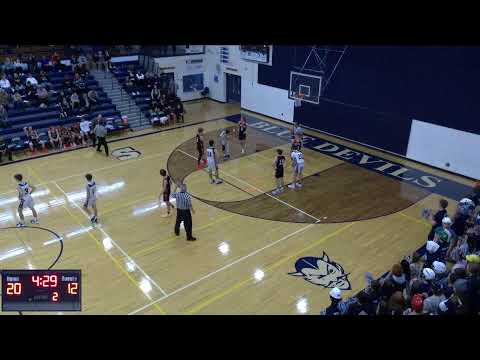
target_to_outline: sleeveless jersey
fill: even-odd
[[[297,163],[295,164],[304,164],[304,159],[303,155],[300,151],[296,150],[294,150],[291,155],[292,159]]]
[[[207,149],[207,161],[214,164],[216,162],[215,157],[215,148],[209,146]]]
[[[238,135],[240,140],[242,140],[246,138],[246,124],[239,124],[239,131]]]
[[[18,188],[20,199],[24,200],[25,199],[30,196],[31,190],[31,189],[27,182],[26,183],[25,181],[18,184]]]
[[[164,179],[164,193],[169,194],[170,194],[171,190],[171,179],[169,175],[167,175]]]
[[[196,141],[197,149],[203,149],[204,146],[203,141],[200,135],[198,133],[196,136]]]
[[[86,188],[87,192],[87,198],[91,200],[97,199],[96,198],[96,192],[97,194],[96,184],[93,180],[92,182],[87,182]]]
[[[281,155],[278,155],[275,164],[275,168],[277,172],[279,171],[283,171],[286,160],[285,156]]]

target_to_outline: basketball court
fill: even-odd
[[[369,271],[378,278],[403,257],[423,245],[430,225],[419,216],[424,207],[435,208],[440,198],[446,198],[453,206],[456,202],[444,194],[360,166],[322,151],[321,141],[341,146],[440,177],[460,186],[470,187],[472,183],[460,177],[320,133],[306,130],[312,146],[305,146],[305,180],[303,189],[289,190],[278,196],[271,195],[274,185],[272,164],[277,147],[289,153],[288,124],[245,111],[249,126],[247,134],[247,153],[242,157],[237,139],[231,142],[232,159],[219,164],[223,185],[209,185],[207,172],[196,169],[194,137],[199,125],[204,128],[206,141],[213,139],[218,143],[218,133],[225,128],[235,128],[240,108],[205,100],[191,105],[185,126],[161,131],[137,133],[129,138],[110,142],[111,151],[123,156],[106,158],[90,147],[0,167],[0,224],[1,228],[0,261],[2,269],[82,269],[82,314],[316,314],[329,303],[328,290],[335,285],[343,289],[345,296],[350,296],[365,287],[365,273]],[[160,168],[167,168],[176,181],[184,179],[193,198],[193,233],[198,241],[186,242],[183,228],[179,237],[173,234],[175,215],[164,219],[165,205],[157,200],[161,189]],[[13,177],[14,173],[22,173],[27,181],[37,187],[34,197],[41,225],[16,229],[18,200]],[[93,227],[82,207],[85,197],[84,174],[93,173],[98,189],[99,226]],[[285,181],[291,183],[291,167],[287,165]]]

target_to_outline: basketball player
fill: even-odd
[[[166,217],[170,216],[171,208],[174,208],[173,204],[170,203],[171,183],[171,178],[164,169],[160,169],[160,174],[162,177],[162,193],[159,199],[163,198],[163,200],[166,204],[167,208],[167,214],[163,215],[162,216],[162,217]]]
[[[214,146],[214,141],[210,139],[209,143],[209,147],[207,149],[207,155],[208,171],[210,179],[211,184],[219,184],[223,182],[219,179],[218,170],[218,160],[215,147]],[[213,173],[216,179],[214,181],[213,175]]]
[[[284,191],[284,166],[286,162],[286,159],[284,155],[283,157],[283,150],[281,149],[277,149],[277,155],[273,163],[273,166],[275,170],[275,176],[277,189],[272,192],[272,195],[277,195]]]
[[[196,137],[196,144],[198,153],[197,164],[197,169],[199,169],[205,164],[204,153],[205,155],[204,147],[203,128],[198,128],[198,131]]]
[[[19,199],[18,214],[21,221],[15,226],[19,227],[25,227],[23,211],[25,207],[29,208],[32,212],[33,218],[31,221],[31,224],[39,224],[37,212],[34,207],[34,203],[33,199],[31,195],[35,190],[35,186],[31,186],[25,181],[23,181],[23,177],[20,173],[13,176],[18,183],[17,187],[19,194]]]
[[[222,146],[223,157],[225,161],[226,160],[230,158],[230,154],[229,139],[230,130],[228,129],[223,129],[219,136],[220,138],[220,142]]]
[[[301,151],[302,146],[302,142],[299,136],[294,134],[291,146],[291,151],[292,151],[296,150]]]
[[[301,188],[303,186],[302,183],[302,178],[304,166],[304,157],[302,152],[298,150],[294,150],[291,154],[293,171],[293,180],[292,184],[288,185],[288,187],[294,189],[297,187]]]
[[[96,201],[97,190],[95,181],[93,181],[93,176],[90,174],[86,174],[85,177],[87,181],[86,190],[86,201],[83,206],[88,215],[92,217],[90,218],[92,224],[98,223]],[[94,210],[93,211],[93,216],[91,216],[91,213],[90,209]]]
[[[238,138],[241,146],[241,153],[242,155],[245,154],[246,150],[246,134],[247,126],[246,119],[242,116],[239,122]]]

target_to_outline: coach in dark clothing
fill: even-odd
[[[180,224],[183,220],[188,242],[189,241],[194,241],[197,239],[192,236],[192,219],[191,212],[195,213],[191,201],[191,197],[188,193],[185,184],[181,183],[179,192],[176,191],[177,187],[172,195],[172,197],[176,199],[177,214],[175,226],[174,231],[178,237],[180,233]]]
[[[109,156],[109,151],[108,146],[106,140],[107,130],[105,126],[105,123],[102,119],[97,125],[94,130],[95,135],[98,142],[97,145],[97,151],[100,152],[100,148],[103,144],[105,150],[106,156]]]

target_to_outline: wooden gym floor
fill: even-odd
[[[220,175],[226,182],[220,185],[209,185],[206,171],[195,171],[193,140],[198,124],[110,143],[111,150],[129,146],[140,152],[141,157],[123,161],[102,155],[89,148],[12,164],[0,167],[0,269],[46,269],[60,253],[60,243],[43,227],[63,236],[64,248],[55,269],[81,269],[83,276],[83,314],[316,314],[329,303],[328,289],[290,274],[296,272],[295,264],[298,259],[306,257],[320,258],[325,252],[332,263],[340,264],[351,285],[343,294],[348,297],[365,286],[364,276],[367,270],[380,277],[391,265],[423,244],[430,226],[419,217],[422,207],[435,207],[441,197],[307,149],[305,188],[295,191],[289,190],[277,198],[265,194],[273,189],[272,163],[276,148],[288,149],[289,145],[280,139],[276,140],[250,128],[246,156],[240,156],[238,144],[232,143],[233,160],[220,164]],[[195,242],[186,242],[183,229],[180,238],[173,234],[174,216],[163,218],[166,208],[157,202],[161,186],[159,169],[168,167],[175,179],[185,178],[197,213],[193,217]],[[39,229],[15,229],[17,196],[13,177],[14,173],[21,173],[38,189],[34,197],[40,221]],[[215,119],[202,124],[207,138],[215,138],[220,129],[233,126],[232,122],[218,118],[238,113],[238,107],[206,101],[190,105],[187,123]],[[92,228],[81,206],[84,200],[84,175],[88,171],[94,175],[99,191],[98,203],[100,226]],[[384,158],[470,185],[467,180],[382,153]],[[374,155],[379,152],[340,140],[335,141]],[[346,192],[357,183],[369,184],[364,188]],[[291,181],[291,169],[287,166],[286,183]],[[456,202],[449,198],[451,211]],[[328,135],[315,134],[327,141]]]

